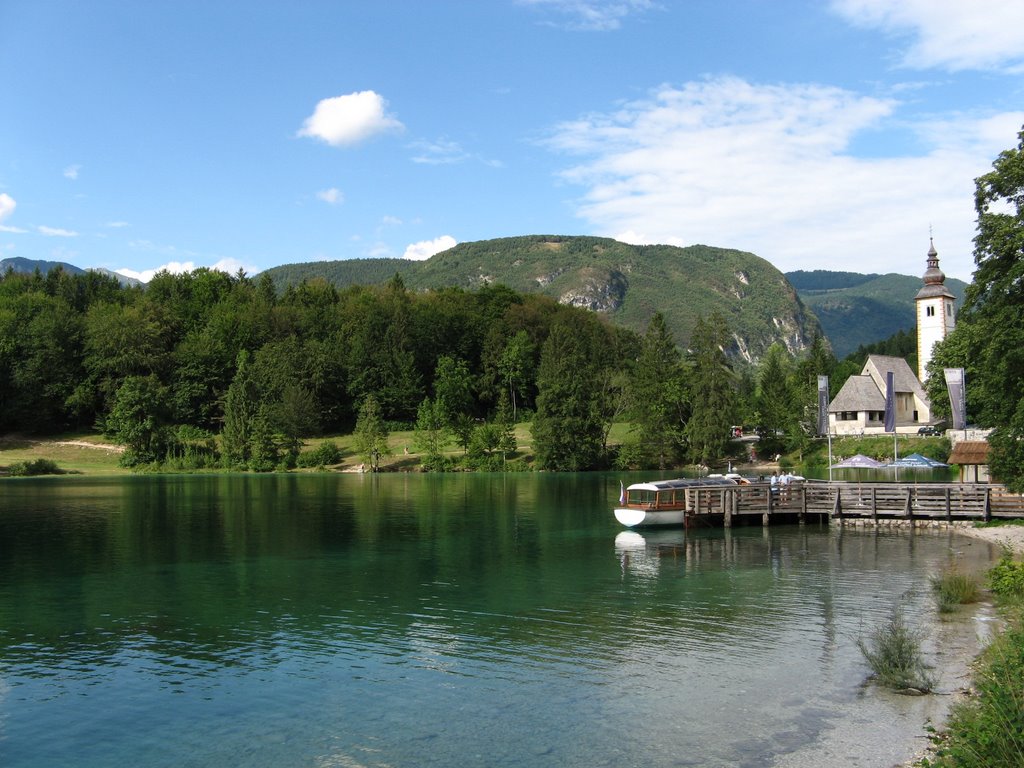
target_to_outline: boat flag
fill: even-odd
[[[626,500],[626,493],[623,482],[620,479],[620,491],[619,504],[625,504]]]
[[[884,432],[895,432],[896,413],[895,398],[894,372],[889,370],[886,374],[886,391],[884,421]]]

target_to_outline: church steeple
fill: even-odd
[[[930,361],[934,345],[944,339],[952,330],[955,325],[954,308],[955,297],[945,285],[945,276],[939,267],[938,255],[931,237],[927,258],[927,267],[923,276],[923,285],[916,295],[918,342],[919,379],[923,384],[927,375],[927,366]]]

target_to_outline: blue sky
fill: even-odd
[[[498,0],[349,2],[0,0],[0,256],[58,260],[143,276],[204,266],[253,273],[279,264],[377,256],[424,258],[458,242],[528,234],[596,234],[636,243],[704,244],[750,250],[781,268],[921,274],[931,230],[945,273],[968,280],[973,272],[973,178],[988,171],[998,153],[1015,145],[1024,120],[1024,4],[1018,0],[839,0],[813,3],[794,0]]]

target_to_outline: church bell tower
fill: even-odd
[[[938,254],[930,238],[930,246],[927,256],[927,268],[923,276],[923,286],[915,296],[918,335],[917,346],[919,366],[918,377],[921,382],[925,382],[927,375],[927,365],[931,359],[934,346],[951,332],[955,325],[954,305],[955,297],[944,284],[945,276],[938,266]]]

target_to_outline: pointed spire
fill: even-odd
[[[932,237],[930,237],[930,245],[927,256],[927,268],[923,276],[923,280],[926,285],[944,285],[945,276],[939,267],[939,261]]]

